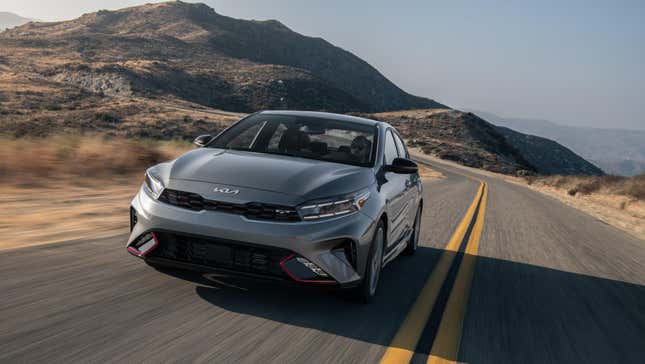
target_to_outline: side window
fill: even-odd
[[[266,123],[266,120],[262,123],[255,123],[242,132],[234,139],[228,143],[227,143],[226,147],[236,149],[250,149],[253,143],[257,137],[262,128]]]
[[[267,149],[271,151],[277,151],[279,146],[279,143],[284,133],[287,129],[287,128],[284,123],[280,123],[277,127],[270,139],[269,142],[268,147]]]
[[[403,142],[397,134],[394,134],[394,137],[397,148],[399,153],[399,157],[404,158],[409,158],[408,155],[408,153]]]
[[[391,164],[396,157],[398,156],[395,141],[393,137],[392,132],[388,130],[386,134],[384,146],[384,163],[387,165]]]

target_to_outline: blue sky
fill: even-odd
[[[246,0],[204,1],[221,14],[246,19],[277,19],[294,30],[306,35],[321,37],[356,54],[370,63],[406,91],[435,99],[454,107],[486,111],[509,117],[541,118],[573,125],[601,127],[645,129],[645,1],[423,1]],[[24,0],[0,0],[0,10],[16,12],[20,15],[45,20],[57,20],[73,18],[85,12],[135,5],[142,1],[118,0],[94,1],[70,0],[46,1]]]

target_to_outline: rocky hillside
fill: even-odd
[[[629,176],[645,173],[645,130],[634,130],[584,127],[563,125],[545,120],[536,119],[506,118],[494,114],[476,111],[476,114],[497,125],[507,127],[516,131],[551,139],[565,146],[581,156],[597,165],[608,173]]]
[[[392,112],[373,114],[373,118],[389,122],[399,130],[411,146],[418,147],[427,153],[468,166],[506,174],[560,174],[601,175],[602,171],[566,148],[551,140],[523,134],[504,128],[493,125],[473,114],[454,110],[416,110],[410,111]]]
[[[540,174],[549,175],[555,174],[566,175],[604,175],[602,170],[565,147],[552,140],[532,135],[520,133],[505,127],[495,127],[505,137],[507,142],[518,150],[525,160],[535,167]]]
[[[113,96],[143,96],[147,97],[170,96],[212,107],[233,111],[248,112],[260,109],[311,109],[341,112],[354,111],[376,111],[446,107],[431,100],[407,94],[358,57],[319,38],[307,37],[293,31],[277,21],[250,21],[231,18],[219,14],[204,4],[192,4],[176,1],[86,14],[74,20],[54,23],[30,23],[0,33],[0,66],[11,72],[26,73],[31,77],[79,87],[91,93]]]

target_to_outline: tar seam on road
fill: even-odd
[[[485,183],[480,181],[480,186],[477,193],[465,215],[454,232],[439,260],[386,351],[381,359],[381,363],[409,363],[415,355],[419,344],[425,344],[420,352],[425,354],[421,357],[417,356],[415,360],[425,359],[428,355],[430,346],[437,332],[441,332],[441,328],[437,325],[430,327],[433,322],[437,322],[447,303],[450,299],[449,295],[453,282],[461,282],[459,278],[461,270],[457,271],[461,261],[464,249],[468,252],[474,249],[468,247],[473,239],[473,231],[481,233],[481,227],[477,229],[482,204],[485,204],[485,196],[487,192],[487,187]],[[436,320],[429,320],[433,315],[433,311],[435,311]],[[479,237],[476,238],[478,244]]]

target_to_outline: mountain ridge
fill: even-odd
[[[5,31],[0,38],[17,44],[31,46],[40,41],[57,42],[75,50],[78,54],[69,54],[67,65],[46,68],[47,74],[74,73],[78,64],[90,63],[102,66],[88,68],[95,79],[120,67],[125,70],[118,75],[135,85],[143,80],[160,79],[155,88],[159,93],[171,93],[208,106],[244,112],[267,108],[308,108],[339,112],[356,111],[380,111],[419,108],[447,107],[432,100],[408,94],[395,85],[369,64],[351,53],[329,43],[323,39],[304,36],[291,30],[276,20],[264,21],[234,19],[219,14],[205,4],[191,4],[180,2],[168,2],[131,7],[119,10],[85,14],[74,20],[52,23],[32,23]],[[194,78],[193,87],[160,88],[177,73],[188,73]],[[213,94],[212,99],[195,97],[195,94]],[[220,87],[209,89],[208,84],[220,84]],[[297,89],[304,89],[306,93],[292,94]]]
[[[440,158],[454,161],[472,167],[505,174],[527,175],[536,173],[546,175],[557,174],[568,175],[572,174],[595,175],[603,175],[602,171],[594,165],[580,157],[568,149],[549,139],[524,134],[492,124],[472,113],[455,110],[440,110],[439,109],[377,113],[370,116],[376,119],[386,121],[395,126],[408,141],[410,146],[422,149],[425,153],[434,155]]]
[[[602,168],[607,173],[631,176],[645,173],[645,130],[598,128],[565,125],[546,120],[536,119],[500,117],[496,114],[478,111],[472,111],[496,125],[510,128],[517,131],[551,139],[561,144]]]

